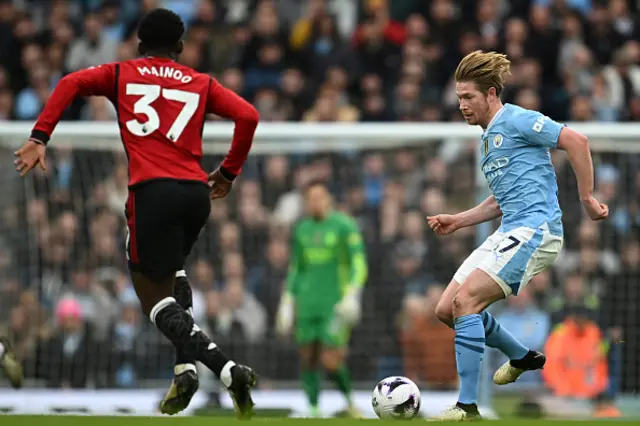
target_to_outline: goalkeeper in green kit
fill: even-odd
[[[305,196],[307,216],[296,225],[293,231],[290,270],[285,291],[281,300],[276,322],[277,332],[283,336],[289,335],[295,322],[295,338],[300,350],[303,388],[308,398],[312,416],[319,417],[318,403],[323,369],[347,399],[349,416],[362,417],[351,401],[351,387],[349,374],[345,362],[351,330],[359,321],[361,312],[361,293],[367,277],[367,263],[361,234],[354,220],[346,215],[332,209],[331,197],[325,185],[316,183],[306,187]]]

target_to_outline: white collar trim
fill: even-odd
[[[485,133],[487,133],[491,127],[500,116],[501,116],[505,109],[505,108],[504,104],[498,112],[496,112],[496,113],[490,122],[485,131]]]

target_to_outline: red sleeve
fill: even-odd
[[[255,131],[258,124],[259,117],[256,109],[244,99],[232,91],[219,84],[215,79],[211,79],[207,101],[207,112],[215,114],[223,118],[229,119],[234,121],[235,125],[232,143],[229,151],[221,166],[221,173],[232,180],[239,174],[251,148]]]
[[[112,101],[115,95],[115,76],[117,64],[113,63],[74,72],[66,76],[59,81],[45,105],[32,131],[31,137],[47,144],[55,128],[64,112],[74,100],[77,96],[106,96]]]

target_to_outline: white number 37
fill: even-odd
[[[138,84],[130,83],[126,85],[126,95],[142,96],[139,100],[134,103],[134,113],[138,114],[142,114],[147,117],[147,121],[142,123],[135,119],[130,120],[126,122],[127,129],[133,134],[140,137],[147,136],[160,128],[160,119],[158,113],[151,104],[161,96],[166,99],[183,103],[183,107],[168,131],[167,137],[174,142],[178,140],[189,121],[193,116],[199,106],[200,95],[196,93],[188,92],[182,90],[162,88],[158,85]]]

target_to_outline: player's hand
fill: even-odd
[[[21,177],[25,176],[29,171],[38,166],[45,172],[47,169],[45,161],[46,153],[46,146],[43,144],[30,139],[17,151],[13,154],[17,157],[14,162],[16,169],[20,174]]]
[[[342,322],[350,326],[354,326],[359,322],[361,315],[361,293],[360,289],[354,289],[355,290],[348,291],[341,300],[335,307],[335,312]]]
[[[294,318],[295,305],[294,304],[293,298],[289,293],[285,293],[281,299],[280,303],[276,317],[276,323],[275,325],[277,334],[282,337],[288,337],[290,333],[293,326]]]
[[[609,208],[606,204],[598,202],[592,195],[591,197],[584,200],[582,200],[582,204],[588,215],[593,221],[597,221],[602,220],[607,218],[609,214]]]
[[[230,191],[232,187],[233,182],[225,178],[221,173],[219,169],[209,174],[208,179],[208,184],[210,188],[210,200],[220,199],[226,197]]]
[[[427,217],[428,224],[433,231],[438,235],[448,235],[460,228],[454,215],[444,214],[439,215]]]

